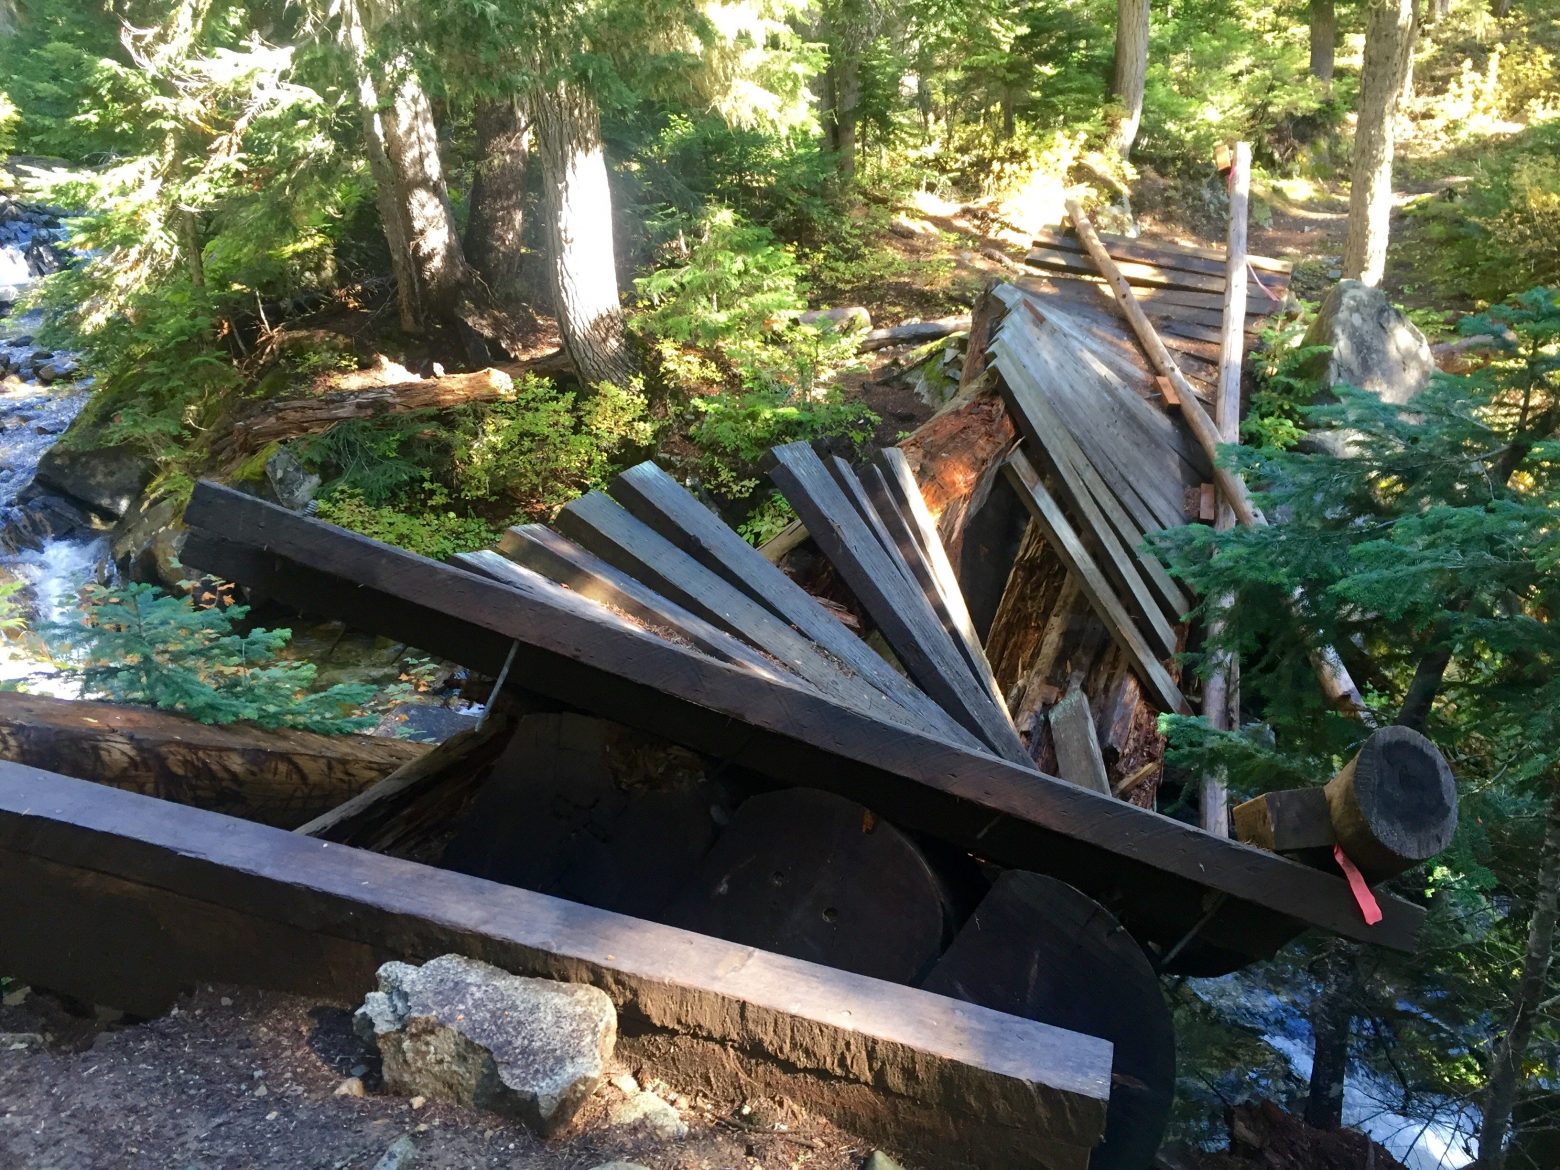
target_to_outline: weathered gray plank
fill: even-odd
[[[953,742],[975,742],[958,722],[824,609],[798,584],[751,546],[658,466],[648,461],[626,470],[614,482],[610,491],[630,513],[704,566],[761,604],[846,665],[909,713],[916,725]]]
[[[1075,688],[1052,707],[1048,715],[1060,776],[1082,787],[1108,795],[1112,792],[1087,697],[1081,689]]]
[[[1031,762],[1007,715],[971,684],[968,669],[921,592],[889,556],[813,450],[803,442],[774,448],[771,476],[806,525],[811,536],[867,611],[917,683],[969,730],[1005,759],[1028,766]]]
[[[466,554],[456,559],[462,564],[505,581],[510,561],[543,575],[575,593],[624,612],[652,626],[668,628],[705,652],[729,662],[741,664],[767,675],[782,669],[780,663],[718,628],[543,525],[535,524],[508,528],[500,543],[500,555],[490,552]]]
[[[1164,710],[1189,714],[1190,708],[1176,685],[1143,638],[1132,619],[1116,596],[1111,584],[1082,543],[1057,503],[1043,485],[1033,467],[1021,453],[1015,451],[1004,465],[1004,471],[1059,555],[1079,581],[1082,590],[1104,622],[1112,637],[1128,656],[1141,680]]]
[[[1015,416],[1028,441],[1046,450],[1072,493],[1085,492],[1124,545],[1132,563],[1141,569],[1144,578],[1173,623],[1180,620],[1191,609],[1191,602],[1171,578],[1156,556],[1141,547],[1146,533],[1140,519],[1127,516],[1121,496],[1136,500],[1127,484],[1104,482],[1103,473],[1089,460],[1027,367],[1008,358],[1005,341],[998,341],[991,350],[1004,375],[1004,381]],[[1174,653],[1176,648],[1172,632],[1166,653]],[[1080,510],[1088,516],[1089,506],[1080,504]]]

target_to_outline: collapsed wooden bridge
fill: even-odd
[[[1082,277],[1076,290],[1004,285],[976,313],[959,396],[918,443],[857,468],[797,443],[774,451],[772,479],[797,512],[860,633],[650,462],[564,508],[555,525],[512,528],[499,547],[436,563],[211,483],[196,488],[183,560],[275,601],[396,638],[497,679],[486,721],[290,834],[0,764],[0,875],[14,891],[0,952],[7,969],[84,996],[149,1009],[194,979],[230,978],[358,994],[377,960],[462,949],[513,969],[597,981],[616,997],[647,1060],[713,1080],[723,1067],[800,1097],[939,1166],[1146,1167],[1160,1138],[1174,1089],[1174,1038],[1157,975],[1232,971],[1311,928],[1409,950],[1424,910],[1378,888],[1373,923],[1327,856],[1328,812],[1315,809],[1292,855],[1240,843],[1152,811],[1163,747],[1152,727],[1158,713],[1196,709],[1174,665],[1194,601],[1145,546],[1145,535],[1195,518],[1212,471],[1207,454],[1168,409],[1150,360],[1100,318],[1088,252],[1063,237],[1041,241],[1040,266]],[[1330,786],[1327,801],[1374,880],[1442,848],[1456,814],[1449,773],[1428,743],[1393,730]],[[1148,289],[1216,297],[1205,255],[1112,243]],[[983,431],[958,468],[936,463],[935,443],[964,426]],[[1205,305],[1160,298],[1186,346],[1197,343]],[[18,905],[41,905],[80,928],[67,942]],[[1018,623],[1032,631],[990,661],[991,631]]]

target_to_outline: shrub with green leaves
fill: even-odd
[[[399,689],[341,683],[322,690],[314,689],[316,667],[308,662],[283,660],[279,654],[293,636],[289,629],[240,629],[247,607],[197,608],[189,597],[172,595],[148,583],[111,587],[93,584],[84,588],[77,620],[47,623],[39,630],[64,672],[80,680],[84,696],[178,712],[208,724],[249,722],[268,729],[293,728],[334,735],[367,730],[377,719],[364,708],[400,697]]]
[[[18,632],[25,628],[25,620],[19,612],[20,607],[14,596],[23,588],[22,582],[13,581],[11,582],[0,582],[0,634]]]

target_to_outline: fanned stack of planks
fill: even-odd
[[[1105,245],[1159,333],[1200,396],[1211,397],[1218,382],[1220,334],[1225,286],[1225,256],[1221,250],[1102,234]],[[1018,281],[1021,288],[1045,298],[1062,324],[1141,363],[1135,346],[1125,342],[1112,292],[1076,234],[1041,233],[1024,261],[1039,275]],[[1244,311],[1247,348],[1267,317],[1288,307],[1291,265],[1286,261],[1253,255],[1246,257],[1250,290]]]

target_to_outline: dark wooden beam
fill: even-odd
[[[1364,941],[1411,950],[1424,911],[1404,901],[1383,896],[1384,920],[1367,928],[1341,879],[974,751],[842,707],[818,695],[710,659],[623,623],[621,627],[586,615],[600,609],[563,591],[526,593],[377,542],[217,485],[200,484],[186,514],[193,526],[185,563],[244,582],[299,608],[340,617],[495,674],[514,645],[511,676],[519,685],[564,703],[646,730],[785,783],[825,788],[865,804],[904,827],[949,841],[1000,864],[1052,873],[1116,907],[1141,941],[1171,943],[1200,917],[1203,892],[1223,892],[1229,901],[1202,933],[1234,953],[1267,954],[1309,924]],[[244,543],[211,534],[212,530],[241,535]]]
[[[479,879],[9,764],[0,766],[0,970],[86,999],[148,1013],[167,1008],[182,987],[229,980],[352,1001],[371,989],[376,966],[390,959],[419,962],[450,952],[465,953],[519,974],[595,984],[615,999],[626,1041],[648,1036],[647,1063],[677,1082],[675,1041],[687,1035],[721,1043],[746,1075],[756,1067],[773,1078],[785,1069],[798,1100],[864,1134],[941,1166],[1082,1170],[1104,1127],[1112,1048],[1102,1040],[908,988]]]

